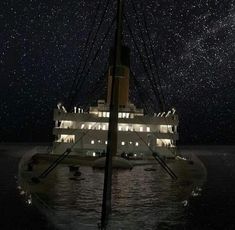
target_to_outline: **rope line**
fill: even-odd
[[[150,50],[153,58],[153,62],[156,72],[156,74],[157,78],[160,91],[160,93],[162,97],[164,108],[166,105],[166,103],[164,93],[163,93],[161,81],[159,72],[158,65],[157,66],[155,55],[153,50],[154,50],[152,42],[149,34],[150,34],[147,26],[147,22],[146,17],[145,10],[143,10],[144,25],[145,29],[148,39],[150,46]],[[165,109],[166,108],[162,109],[165,110]]]
[[[159,105],[161,105],[162,104],[160,99],[158,90],[155,90],[154,86],[153,85],[152,83],[151,85],[151,77],[146,66],[143,58],[141,54],[141,52],[137,44],[132,31],[130,27],[130,25],[127,18],[124,13],[124,18],[127,25],[128,30],[131,36],[135,46],[140,59],[145,72],[149,81],[150,85],[157,100]]]
[[[98,58],[99,54],[102,49],[102,46],[104,43],[109,34],[110,31],[113,27],[114,21],[115,23],[115,18],[114,18],[107,31],[101,42],[101,45],[100,45],[98,50],[96,51],[95,55],[92,60],[86,72],[84,73],[83,71],[83,75],[80,80],[80,81],[77,82],[75,88],[76,88],[76,92],[74,94],[71,99],[70,106],[72,105],[79,91],[82,87],[83,86],[85,77],[90,74],[91,68],[93,64],[96,60]]]
[[[177,176],[176,175],[171,169],[165,162],[166,161],[163,161],[159,155],[151,149],[143,138],[135,131],[134,131],[135,133],[142,141],[148,148],[151,152],[152,152],[153,156],[166,172],[170,175],[172,179],[177,179]]]
[[[95,41],[96,43],[97,36],[98,34],[105,17],[105,15],[107,11],[110,0],[107,0],[106,3],[100,22],[96,30],[95,35],[93,39],[92,43],[88,51],[88,55],[86,57],[85,62],[81,70],[79,71],[80,79],[78,77],[77,81],[76,81],[72,84],[75,85],[72,92],[70,96],[71,98],[69,105],[69,109],[71,108],[77,94],[77,93],[81,87],[80,85],[81,85],[83,81],[85,77],[84,76],[84,72],[86,68],[88,60],[89,60],[91,54],[94,47]],[[73,95],[72,94],[75,94],[75,96]]]
[[[86,50],[87,52],[88,44],[89,43],[94,27],[95,27],[95,23],[96,17],[94,17],[92,22],[92,26],[90,30],[87,38],[86,41],[81,57],[83,58],[85,55]],[[76,82],[76,81],[80,81],[76,78],[79,73],[80,73],[80,69],[81,65],[79,65],[77,68],[75,73],[73,77],[73,82],[70,88],[69,93],[67,98],[67,102],[69,100],[72,95],[72,94],[75,89],[74,90],[74,86]],[[100,0],[98,5],[97,6],[95,11],[95,15],[97,15],[99,11],[101,4],[101,0]],[[81,64],[83,63],[83,60],[81,60]],[[69,109],[71,109],[70,107]]]
[[[155,93],[156,90],[157,92],[157,97],[159,97],[159,100],[158,100],[161,112],[162,111],[164,111],[164,107],[165,107],[161,97],[162,97],[161,93],[159,92],[158,85],[154,76],[153,67],[152,69],[152,64],[149,58],[149,53],[147,47],[142,30],[140,26],[141,25],[137,11],[133,0],[130,0],[132,5],[133,10],[134,8],[135,18],[136,18],[139,32],[140,32],[141,42],[142,43],[146,54],[148,66],[149,66],[151,75],[149,77],[151,78],[151,82]]]
[[[56,160],[52,162],[50,166],[39,175],[38,178],[45,178],[50,172],[56,168],[58,164],[72,152],[72,148],[86,135],[93,129],[87,129],[87,131],[82,134],[74,144],[73,142],[73,145],[69,148],[64,151]],[[94,126],[98,123],[96,122],[92,127],[96,127]]]

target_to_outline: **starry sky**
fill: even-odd
[[[83,83],[79,85],[73,104],[80,106],[94,105],[96,100],[105,97],[106,83],[105,74],[107,70],[109,49],[113,46],[115,26],[112,22],[115,15],[116,1],[104,0],[61,0],[53,1],[25,0],[0,0],[0,7],[0,137],[0,141],[21,141],[26,142],[53,141],[52,129],[53,125],[53,110],[60,101],[67,105],[69,104],[71,87],[76,79]],[[157,101],[154,95],[151,82],[147,79],[145,70],[153,70],[154,76],[160,78],[167,109],[175,107],[180,117],[180,144],[235,144],[235,13],[235,8],[233,0],[132,0],[125,0],[124,43],[131,48],[131,69],[137,79],[138,87],[131,79],[131,86],[130,99],[140,107],[146,106],[152,112],[157,112]]]

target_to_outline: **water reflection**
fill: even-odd
[[[184,224],[183,216],[184,210],[188,203],[187,199],[191,192],[193,196],[201,190],[192,188],[197,188],[194,181],[188,179],[193,175],[180,176],[185,174],[185,169],[175,167],[175,165],[171,165],[178,174],[180,178],[176,181],[172,180],[169,176],[164,173],[158,165],[150,166],[155,170],[145,170],[146,166],[135,166],[132,171],[126,170],[113,170],[112,201],[112,213],[109,224],[111,229],[161,229],[161,226],[175,226]],[[43,206],[38,205],[46,214],[50,213],[49,217],[59,228],[70,229],[97,229],[97,225],[100,219],[103,187],[103,170],[94,170],[90,167],[80,167],[81,177],[74,178],[67,165],[60,165],[50,176],[37,185],[30,185],[30,189],[36,204],[44,202]],[[43,170],[42,165],[34,170],[39,172]],[[32,200],[28,199],[31,205]],[[183,167],[190,167],[186,165]]]

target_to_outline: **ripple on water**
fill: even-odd
[[[113,170],[112,197],[112,212],[110,220],[110,226],[114,229],[153,229],[160,226],[160,229],[167,229],[167,226],[178,225],[182,224],[182,214],[185,208],[182,203],[182,199],[179,199],[179,194],[185,192],[183,188],[192,187],[192,183],[186,180],[173,181],[169,176],[164,173],[158,165],[154,165],[155,171],[145,171],[146,166],[135,166],[132,171],[126,170]],[[103,181],[104,179],[102,170],[94,170],[90,167],[79,167],[82,173],[81,180],[69,180],[73,175],[66,166],[61,165],[40,185],[35,189],[43,191],[43,194],[38,193],[39,197],[43,195],[43,200],[48,200],[50,206],[54,213],[53,218],[57,225],[64,228],[77,229],[80,225],[79,229],[97,229],[97,224],[100,220],[103,188]]]

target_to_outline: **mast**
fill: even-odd
[[[122,26],[123,4],[123,0],[117,0],[117,20],[115,38],[115,42],[113,60],[113,65],[110,69],[112,73],[111,89],[110,96],[110,115],[109,120],[108,139],[106,155],[105,170],[104,180],[103,197],[102,207],[101,224],[101,229],[105,229],[108,222],[108,218],[111,212],[111,202],[112,180],[112,157],[117,155],[117,135],[118,131],[117,127],[118,123],[118,119],[119,97],[119,79],[120,75],[118,73],[118,68],[121,64],[122,48]]]
[[[130,60],[130,51],[128,47],[124,46],[123,41],[123,35],[122,31],[123,21],[123,5],[124,7],[123,0],[122,0],[119,13],[119,19],[117,41],[115,48],[111,49],[110,54],[110,62],[108,74],[108,85],[107,100],[107,104],[111,104],[112,81],[114,79],[113,75],[117,79],[116,83],[118,86],[118,104],[120,108],[128,107],[129,103],[129,90]],[[115,76],[114,73],[114,63],[116,63]]]

